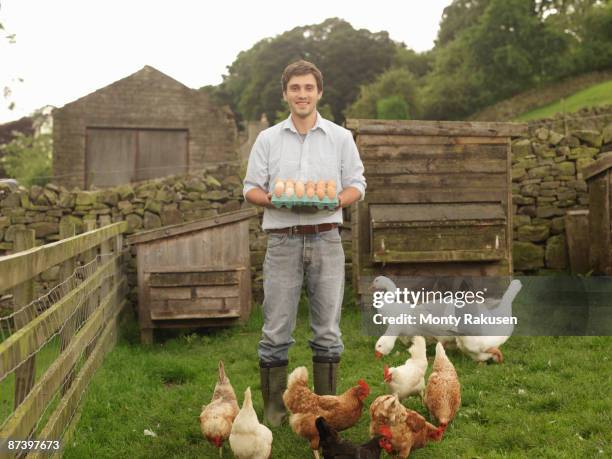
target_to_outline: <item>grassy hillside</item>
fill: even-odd
[[[505,121],[516,120],[530,112],[555,103],[563,99],[566,101],[575,94],[601,84],[609,84],[612,80],[612,70],[593,72],[542,86],[536,87],[484,109],[466,119],[476,121]],[[604,97],[608,99],[612,96],[610,88],[608,85],[607,95],[604,87]],[[595,101],[599,104],[605,102]]]
[[[612,104],[612,80],[595,85],[577,92],[570,96],[545,106],[525,113],[515,118],[516,121],[526,121],[534,119],[548,118],[562,112],[569,113],[575,112],[582,108],[608,104]]]

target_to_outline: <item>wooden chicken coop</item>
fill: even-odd
[[[582,169],[582,174],[588,185],[589,193],[589,233],[590,245],[589,256],[591,268],[598,274],[612,275],[612,212],[611,208],[612,196],[612,152],[603,155],[595,161]]]
[[[246,209],[139,233],[128,237],[129,244],[136,244],[139,300],[138,310],[142,343],[152,343],[154,328],[182,328],[206,326],[226,326],[245,320],[249,317],[251,309],[251,281],[249,243],[249,219],[257,214],[256,209]]]
[[[510,123],[366,120],[347,120],[347,127],[352,130],[364,165],[367,188],[365,199],[352,207],[353,283],[360,295],[367,291],[367,279],[383,273],[399,276],[503,276],[512,273],[512,251],[511,158],[510,137],[527,134],[527,125]]]

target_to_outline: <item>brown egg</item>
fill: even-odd
[[[318,180],[316,184],[316,188],[318,189],[321,188],[325,189],[325,186],[326,184],[324,180]]]
[[[321,200],[323,199],[325,195],[325,191],[324,188],[321,188],[317,187],[316,191],[317,197]]]
[[[297,198],[301,198],[304,196],[305,192],[305,187],[303,182],[301,181],[297,181],[295,184],[295,193]]]
[[[293,180],[289,179],[285,182],[285,188],[292,187],[290,188],[295,188],[295,182]]]
[[[327,196],[332,202],[336,197],[336,190],[335,186],[328,186],[327,191]]]
[[[285,188],[285,195],[289,198],[294,195],[295,189],[294,191],[293,183],[290,187],[288,183],[287,184]]]
[[[283,183],[284,186],[284,180],[280,178],[277,178],[275,181],[275,185],[279,183]]]
[[[284,183],[281,181],[277,181],[274,188],[274,192],[275,196],[280,198],[284,191]]]
[[[327,187],[329,188],[331,187],[336,188],[336,184],[335,180],[331,179],[327,182]]]
[[[310,187],[307,187],[306,190],[306,196],[310,199],[312,199],[315,194],[315,190],[314,186]]]
[[[310,187],[314,189],[315,188],[315,184],[312,180],[308,180],[306,183],[306,188],[310,188]]]

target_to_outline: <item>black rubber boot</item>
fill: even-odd
[[[336,382],[338,369],[340,360],[340,356],[333,357],[313,356],[313,376],[315,393],[319,395],[336,395]]]
[[[264,362],[260,360],[260,369],[261,389],[264,405],[264,421],[271,426],[276,427],[280,426],[287,414],[286,408],[283,401],[282,397],[287,385],[287,369],[288,361]]]

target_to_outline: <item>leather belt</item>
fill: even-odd
[[[293,235],[296,234],[315,234],[323,232],[329,231],[338,227],[338,223],[323,223],[325,224],[311,225],[307,225],[295,226],[286,228],[272,229],[267,230],[268,233],[276,233]]]

